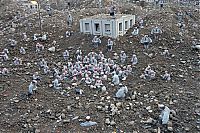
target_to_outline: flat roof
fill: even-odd
[[[82,19],[113,19],[113,16],[110,16],[110,14],[100,14],[92,16],[90,16]],[[128,14],[115,14],[115,19],[118,19],[124,17],[132,16],[134,15]]]

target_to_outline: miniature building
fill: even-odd
[[[21,0],[18,0],[21,6],[27,10],[29,12],[33,12],[31,13],[38,11],[39,7],[39,3],[38,5],[37,1]]]
[[[116,38],[119,36],[123,36],[127,31],[130,28],[135,24],[135,15],[115,14],[115,18],[114,18],[108,14],[101,14],[97,15],[86,18],[80,20],[80,30],[82,33],[95,35],[108,36],[112,38]]]

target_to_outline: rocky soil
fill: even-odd
[[[85,35],[79,32],[79,24],[78,20],[83,17],[93,15],[99,12],[97,8],[85,9],[79,9],[71,11],[75,20],[71,29],[68,28],[66,22],[66,12],[54,11],[53,16],[49,17],[45,12],[42,12],[43,23],[42,24],[42,32],[48,33],[49,37],[47,42],[42,42],[46,49],[40,54],[35,52],[35,43],[31,40],[26,42],[22,40],[22,33],[25,31],[30,39],[34,33],[40,33],[39,27],[38,14],[28,15],[18,20],[13,20],[16,13],[17,7],[11,5],[0,15],[0,51],[7,47],[10,52],[9,54],[10,60],[6,62],[0,62],[0,68],[7,67],[11,73],[7,76],[0,75],[0,133],[7,133],[24,132],[45,133],[86,132],[120,132],[147,133],[166,133],[170,132],[179,133],[200,133],[200,53],[191,49],[191,43],[194,38],[200,39],[199,33],[199,14],[191,9],[192,17],[185,15],[184,20],[186,24],[185,32],[182,37],[179,34],[178,21],[176,15],[178,11],[176,6],[171,5],[163,10],[153,9],[141,9],[140,15],[144,18],[145,24],[145,28],[141,30],[139,37],[131,37],[131,28],[126,35],[115,40],[115,44],[112,52],[106,52],[107,37],[101,37],[103,45],[96,49],[91,46],[92,35]],[[91,51],[99,52],[103,50],[104,56],[112,58],[114,53],[120,53],[121,50],[125,51],[128,56],[127,64],[131,64],[130,60],[133,52],[137,55],[139,62],[133,69],[133,73],[123,83],[128,87],[129,93],[125,99],[117,100],[114,96],[118,88],[111,85],[109,80],[106,84],[107,89],[105,93],[91,88],[82,83],[77,86],[84,90],[84,95],[77,95],[71,82],[62,81],[63,89],[59,91],[49,87],[53,79],[43,74],[35,63],[41,58],[45,58],[50,65],[50,69],[56,66],[60,67],[67,62],[63,61],[62,53],[65,49],[69,49],[72,60],[75,60],[74,55],[78,48],[82,49],[84,56]],[[143,46],[139,43],[139,39],[145,34],[149,34],[153,26],[157,25],[163,29],[163,33],[160,40],[153,40],[153,43],[148,50],[143,51]],[[31,81],[32,74],[38,70],[42,79],[39,83],[38,88],[38,93],[30,99],[27,99],[28,86]],[[171,109],[170,120],[168,124],[164,126],[159,123],[159,116],[161,112],[158,107],[159,103],[167,106]],[[156,72],[156,79],[152,80],[145,80],[140,78],[140,76],[149,64]],[[91,120],[97,122],[97,126],[87,127],[81,127],[79,123],[83,122],[88,114],[91,118]],[[160,77],[166,70],[172,74],[172,80],[165,82]],[[17,47],[13,49],[9,47],[8,40],[10,38],[18,41]],[[20,57],[24,65],[18,66],[13,65],[13,57]],[[168,49],[171,55],[168,59],[161,55],[164,49]],[[22,45],[26,50],[27,54],[23,55],[19,54],[19,49]],[[66,30],[72,30],[73,34],[68,38],[64,37]],[[125,12],[133,13],[137,12],[131,8],[125,8]],[[56,52],[49,52],[48,47],[56,46]],[[113,114],[110,107],[113,103],[117,111]],[[14,21],[18,25],[11,30],[11,23]],[[181,8],[180,11],[189,11],[185,8]],[[28,62],[32,65],[30,67],[26,66]],[[197,27],[193,27],[194,22],[198,25]],[[56,40],[56,44],[51,43]],[[179,41],[183,38],[183,42]],[[134,7],[139,10],[139,7]]]

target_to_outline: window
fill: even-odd
[[[119,31],[122,31],[122,23],[119,23]]]
[[[125,21],[125,29],[128,29],[128,21]]]
[[[31,10],[33,7],[31,4],[30,6]]]
[[[130,22],[130,26],[131,28],[133,24],[133,20],[131,18]]]
[[[99,23],[95,23],[95,31],[100,32],[100,27]]]
[[[105,24],[105,32],[110,32],[110,24]]]
[[[89,23],[85,23],[85,31],[90,31]]]
[[[36,10],[37,9],[37,5],[35,5]]]

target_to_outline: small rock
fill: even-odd
[[[183,75],[179,75],[180,79],[181,78],[185,77]]]
[[[145,123],[150,124],[152,124],[154,120],[153,118],[149,118],[146,122],[145,120]]]
[[[55,118],[56,120],[55,116],[51,115],[50,117],[49,115],[49,118],[54,120]]]
[[[134,121],[130,121],[128,124],[132,126],[136,123]]]
[[[57,117],[61,116],[61,113],[57,113],[56,116]]]
[[[117,102],[119,103],[116,103],[116,107],[118,108],[122,107],[122,103],[121,102]]]
[[[66,119],[62,121],[64,122],[62,123],[70,123],[70,119]]]
[[[173,128],[171,127],[166,128],[169,130],[167,131],[173,132]]]
[[[112,97],[109,96],[107,96],[106,99],[108,100]]]
[[[106,92],[106,90],[107,90],[105,86],[104,85],[101,89],[102,92]]]
[[[79,100],[81,98],[77,97],[76,96],[76,100]]]
[[[188,127],[183,128],[186,130],[184,131],[188,131],[186,132],[190,131],[190,128]]]
[[[41,130],[37,129],[36,128],[35,133],[40,133],[40,131]]]
[[[77,116],[72,119],[73,120],[75,120],[79,118],[79,116]]]
[[[53,84],[49,84],[50,89],[52,86],[53,88]]]
[[[169,103],[170,105],[174,104],[172,100],[171,99]]]
[[[48,50],[48,51],[53,52],[57,51],[56,50],[56,48],[54,47],[50,47]]]
[[[131,98],[133,100],[137,99],[136,98],[136,95],[132,95]]]
[[[14,100],[15,103],[18,103],[20,101],[18,100]]]
[[[147,109],[145,110],[149,110],[147,111],[151,110],[151,106],[149,106],[145,108]]]
[[[27,121],[26,119],[27,123],[31,122],[31,119],[27,119]]]
[[[187,62],[185,61],[181,61],[182,64],[185,64]]]
[[[62,113],[61,116],[62,120],[63,119],[66,117],[64,113]]]
[[[112,120],[110,123],[111,126],[113,126],[117,124]]]
[[[174,55],[173,53],[171,56],[172,58],[176,56]]]
[[[31,119],[34,121],[37,121],[39,118],[39,116],[37,116]]]
[[[71,111],[71,109],[72,111],[71,106],[67,106],[67,111]]]
[[[23,127],[26,128],[28,127],[28,124],[24,124]]]
[[[200,103],[196,103],[195,106],[200,107]]]
[[[176,114],[175,110],[170,110],[170,113],[174,116],[176,116]]]
[[[97,110],[101,111],[102,110],[102,106],[97,106]]]
[[[196,109],[195,108],[195,113],[200,116],[200,108]]]
[[[111,119],[107,118],[106,117],[105,124],[110,124],[110,120]]]

